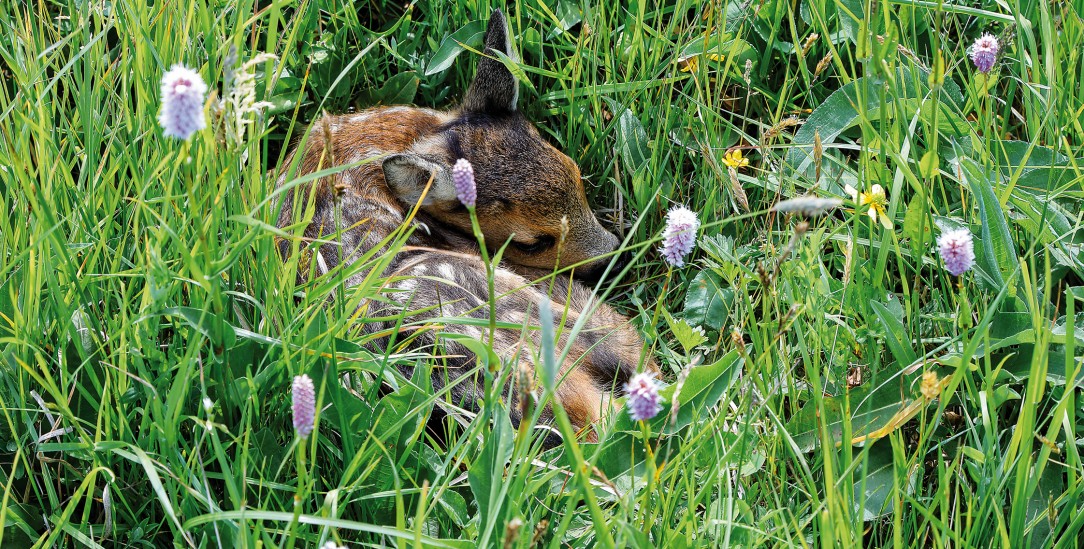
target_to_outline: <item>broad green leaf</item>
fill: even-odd
[[[185,323],[194,328],[210,341],[216,353],[220,353],[224,350],[233,346],[236,341],[236,334],[233,327],[208,311],[187,307],[171,307],[163,310],[162,314],[168,316],[175,316],[181,318]]]
[[[553,12],[557,19],[554,29],[549,33],[547,39],[551,40],[570,29],[574,26],[582,22],[583,18],[580,7],[576,3],[565,0],[561,0],[557,5]]]
[[[744,66],[747,60],[757,60],[758,54],[754,47],[744,40],[725,32],[718,32],[706,37],[696,37],[681,49],[678,59],[685,59],[700,55],[700,61],[714,65],[723,66],[729,62],[732,71],[737,74],[744,70]]]
[[[387,80],[383,87],[379,91],[376,98],[381,104],[388,105],[395,105],[408,104],[412,103],[418,89],[420,80],[415,71],[407,71],[396,75]]]
[[[884,329],[888,346],[891,353],[900,367],[912,364],[918,356],[912,347],[908,331],[903,321],[903,309],[898,299],[893,299],[895,307],[891,310],[879,301],[871,301],[870,305],[878,320]]]
[[[931,178],[938,173],[939,161],[937,151],[930,149],[922,157],[919,163],[919,174],[924,178]]]
[[[671,417],[669,407],[653,420],[655,424],[653,430],[667,434],[673,434],[692,423],[695,417],[704,416],[708,410],[718,404],[719,400],[738,378],[744,361],[736,351],[731,351],[715,362],[692,368],[677,397],[678,411],[676,417]],[[673,403],[676,385],[672,385],[659,392],[665,401]],[[627,415],[621,416],[627,420]]]
[[[721,330],[728,318],[734,302],[734,293],[731,288],[725,287],[722,278],[711,270],[704,270],[697,274],[689,286],[686,296],[683,315],[690,325],[702,326],[717,330]]]
[[[672,416],[676,386],[672,385],[661,390],[660,395],[666,404],[662,412],[648,423],[653,434],[676,435],[698,418],[706,418],[709,410],[718,405],[720,400],[737,380],[744,362],[735,350],[713,363],[692,368],[682,386],[677,401],[677,416]],[[612,479],[642,463],[645,456],[643,442],[639,437],[640,427],[625,413],[619,413],[614,416],[611,425],[603,435],[599,444],[591,446],[595,453],[589,460]],[[663,460],[666,456],[659,454],[656,459]],[[624,399],[620,399],[616,404],[623,405]]]
[[[819,422],[827,422],[828,431],[833,443],[842,443],[842,423],[845,415],[849,417],[853,436],[860,436],[872,433],[888,425],[898,413],[903,412],[913,400],[904,391],[906,387],[902,381],[894,381],[882,385],[874,391],[869,385],[849,390],[848,394],[823,398],[824,410],[818,410],[815,402],[810,400],[785,426],[802,452],[809,452],[820,444]]]
[[[486,25],[486,20],[479,20],[468,23],[443,39],[441,43],[429,61],[425,74],[427,76],[441,72],[449,68],[457,56],[465,50],[464,45],[476,48],[482,47]]]
[[[871,76],[859,78],[837,90],[819,105],[795,134],[792,147],[787,154],[786,161],[796,172],[811,176],[813,167],[812,147],[815,134],[819,133],[822,142],[826,144],[833,143],[842,132],[864,120],[874,120],[879,118],[882,98],[889,102],[899,102],[928,98],[928,90],[925,71],[902,68],[898,74],[896,90],[905,95],[894,96],[884,80]],[[959,113],[963,98],[959,87],[947,80],[939,98],[942,112]],[[927,115],[933,112],[927,101],[921,107]],[[917,104],[911,107],[912,111],[919,109]],[[953,121],[959,118],[958,114],[953,114]]]
[[[908,470],[895,471],[891,442],[885,440],[872,445],[863,464],[858,465],[853,494],[857,497],[862,496],[862,502],[855,501],[856,513],[861,502],[863,521],[868,522],[893,512],[893,498],[891,498],[895,478],[899,475],[905,476],[903,489],[909,493],[914,485],[914,477]]]
[[[924,251],[926,247],[933,242],[933,221],[925,215],[929,210],[922,196],[917,195],[912,198],[906,209],[903,226],[903,235],[912,241],[912,245],[916,250]]]
[[[500,526],[505,510],[501,497],[502,486],[506,484],[505,474],[506,464],[511,456],[513,448],[513,430],[506,410],[499,408],[494,413],[493,429],[486,437],[480,453],[468,469],[468,480],[478,506],[482,529],[488,528],[492,529]]]
[[[1018,262],[1014,243],[1011,236],[1005,215],[994,192],[991,181],[982,168],[972,159],[961,156],[958,160],[961,176],[972,192],[982,225],[979,246],[981,253],[976,253],[977,260],[987,274],[996,282],[998,290],[1005,284],[1005,280],[1017,267]]]
[[[646,165],[651,155],[647,145],[648,139],[642,124],[632,111],[616,102],[611,100],[607,100],[611,109],[617,117],[617,122],[615,134],[617,152],[629,173],[637,172]]]

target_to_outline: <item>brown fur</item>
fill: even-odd
[[[301,231],[304,238],[295,245],[312,251],[318,275],[355,261],[383,244],[416,210],[415,227],[406,244],[381,274],[389,276],[388,299],[364,301],[357,311],[363,330],[377,337],[374,346],[384,348],[406,340],[414,350],[443,348],[444,358],[432,375],[437,388],[449,383],[458,405],[473,407],[483,397],[481,376],[468,376],[477,360],[469,349],[442,334],[458,334],[485,341],[489,330],[477,325],[437,320],[447,318],[489,319],[487,273],[471,231],[469,213],[456,199],[449,171],[458,158],[467,158],[474,168],[478,191],[477,214],[488,248],[494,251],[508,243],[494,278],[497,321],[518,326],[496,330],[493,349],[504,362],[532,369],[537,362],[539,330],[520,327],[539,325],[538,303],[549,299],[559,337],[557,349],[569,349],[560,369],[562,381],[555,396],[578,428],[588,427],[608,412],[610,397],[640,367],[655,371],[651,358],[641,358],[642,342],[625,318],[597,300],[588,288],[563,276],[535,285],[528,278],[550,273],[553,268],[579,264],[577,275],[589,275],[606,266],[618,240],[599,225],[588,204],[577,164],[542,139],[535,128],[516,110],[517,87],[509,71],[494,58],[482,58],[477,75],[460,110],[447,112],[405,107],[380,107],[349,115],[325,116],[311,127],[305,145],[292,151],[280,181],[336,166],[369,161],[283,194],[279,227]],[[491,18],[486,40],[487,49],[512,54],[503,17],[498,10]],[[360,284],[371,274],[363,269],[352,269],[347,285]],[[570,334],[581,316],[587,316],[581,331],[570,341]],[[290,254],[291,242],[282,242],[282,251]],[[396,321],[405,314],[405,321],[396,334]]]

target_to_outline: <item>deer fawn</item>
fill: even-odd
[[[502,263],[494,271],[496,321],[503,325],[493,335],[493,349],[505,364],[533,375],[540,331],[507,326],[539,326],[538,303],[547,299],[557,316],[558,349],[572,345],[560,366],[555,397],[577,429],[588,427],[611,409],[610,398],[640,367],[656,372],[654,361],[641,355],[642,341],[625,318],[595,298],[591,289],[564,276],[533,284],[529,278],[574,264],[576,276],[593,277],[606,267],[619,240],[600,225],[588,204],[577,164],[544,140],[517,109],[518,81],[493,52],[513,55],[505,17],[499,10],[491,15],[485,37],[485,54],[460,108],[447,112],[408,107],[379,107],[348,115],[326,116],[311,126],[306,147],[290,152],[280,186],[295,163],[297,175],[371,159],[375,159],[284,193],[278,226],[287,230],[303,228],[303,240],[325,242],[311,252],[321,272],[351,263],[374,248],[384,246],[417,207],[414,230],[384,272],[387,298],[362,301],[358,314],[364,331],[374,335],[394,332],[414,350],[442,347],[446,354],[432,368],[434,387],[447,387],[457,405],[474,408],[484,394],[481,375],[474,376],[476,355],[455,339],[441,337],[449,332],[488,341],[486,322],[455,323],[436,320],[463,316],[488,322],[490,310],[487,272],[474,237],[468,210],[457,199],[450,171],[457,159],[465,158],[473,165],[477,186],[477,217],[488,249],[504,248]],[[370,273],[353,273],[346,284],[357,284]],[[580,315],[587,316],[580,331],[568,341]],[[291,242],[280,242],[283,254],[290,254]],[[387,347],[389,337],[381,337],[374,345]],[[542,421],[552,420],[551,410],[546,409]]]

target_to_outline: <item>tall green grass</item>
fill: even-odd
[[[318,114],[395,103],[453,107],[469,84],[489,2],[303,2],[73,2],[37,0],[0,5],[0,478],[0,546],[315,546],[330,540],[350,546],[692,546],[1077,547],[1084,541],[1082,362],[1084,279],[1081,148],[1084,137],[1084,20],[1070,2],[780,1],[586,3],[521,1],[505,5],[520,52],[521,104],[546,137],[580,162],[598,215],[639,255],[623,278],[599,289],[634,318],[678,403],[652,422],[635,424],[620,412],[600,427],[600,441],[542,451],[541,433],[513,427],[495,389],[476,415],[456,407],[428,381],[432,353],[371,346],[348,311],[382,287],[379,278],[345,289],[343,270],[297,285],[298,259],[281,260],[275,242],[299,236],[273,228],[275,177],[289,144]],[[176,62],[197,69],[211,87],[209,128],[186,143],[163,138],[156,121],[160,76]],[[704,224],[691,266],[670,270],[656,252],[666,210],[681,203],[698,212]],[[297,440],[290,421],[290,380],[303,372],[315,379],[321,411],[317,435]],[[934,239],[945,229],[970,228],[978,257],[974,269],[958,279],[943,270]],[[264,112],[246,114],[221,100],[227,75],[263,52],[277,57],[251,66]],[[780,199],[808,195],[846,199],[842,207],[809,219],[770,210]],[[875,183],[886,189],[892,230],[874,224],[843,189],[870,190]],[[983,31],[998,35],[1003,47],[994,74],[977,74],[965,50]],[[514,374],[496,363],[479,365],[497,388]],[[731,170],[724,155],[736,147],[751,163]],[[373,253],[356,271],[388,260]],[[396,366],[420,365],[407,380]]]

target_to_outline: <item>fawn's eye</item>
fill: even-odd
[[[535,254],[543,252],[552,247],[555,241],[554,237],[547,235],[538,236],[535,241],[526,243],[523,242],[513,241],[512,244],[516,249],[525,254]]]

